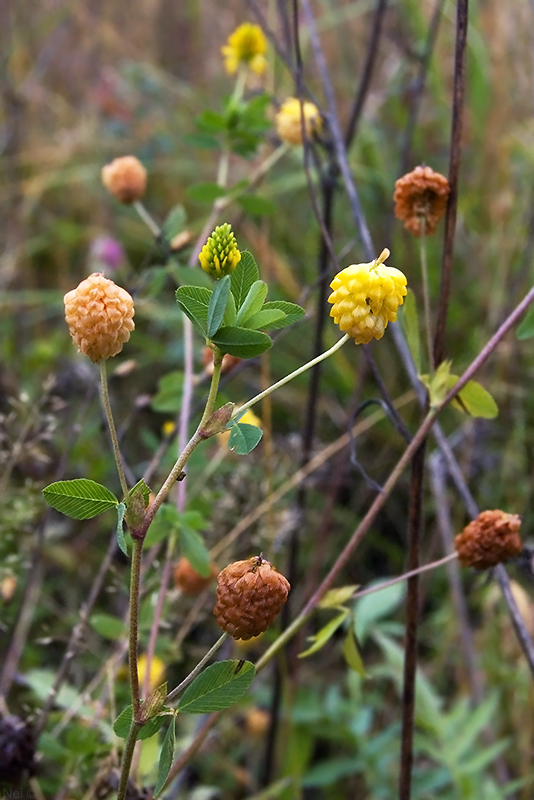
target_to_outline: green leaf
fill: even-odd
[[[277,207],[273,200],[256,195],[242,195],[236,199],[237,202],[247,213],[260,216],[273,214],[276,210]]]
[[[164,503],[159,509],[148,530],[144,543],[145,548],[150,547],[169,537],[170,535],[178,533],[179,527],[180,516],[175,506],[170,503]]]
[[[182,371],[174,371],[165,375],[159,379],[157,392],[153,398],[151,405],[153,410],[162,413],[176,414],[181,405],[183,387],[184,375]]]
[[[220,349],[223,353],[227,353],[242,358],[254,358],[269,349],[273,343],[271,338],[266,334],[259,331],[253,331],[245,328],[233,326],[229,326],[220,328],[212,340]]]
[[[234,297],[237,310],[241,307],[253,283],[259,279],[259,271],[256,263],[251,253],[244,250],[241,254],[241,259],[231,274],[231,291]]]
[[[242,324],[246,328],[255,330],[258,329],[271,329],[276,326],[276,323],[285,319],[286,315],[281,311],[274,309],[262,309],[245,320]]]
[[[341,587],[328,591],[321,601],[319,602],[318,607],[323,609],[334,608],[338,608],[351,598],[354,593],[358,588],[356,584],[347,586]]]
[[[329,640],[335,632],[342,624],[350,613],[348,609],[345,609],[331,620],[313,636],[308,637],[308,640],[312,642],[311,646],[306,650],[299,654],[298,658],[304,658],[320,650]]]
[[[198,676],[186,690],[179,701],[178,709],[182,712],[189,713],[208,713],[228,708],[244,695],[253,679],[255,674],[255,668],[253,664],[247,661],[230,660],[215,663],[211,665]]]
[[[517,340],[525,340],[534,337],[534,305],[531,305],[528,310],[524,318],[518,328],[516,334]]]
[[[187,315],[192,322],[196,324],[204,336],[207,337],[208,319],[208,312],[209,304],[212,292],[204,287],[194,286],[181,286],[176,291],[176,297],[178,304],[183,312]]]
[[[122,711],[116,719],[113,725],[113,731],[118,737],[126,739],[130,729],[133,716],[133,706],[129,705]]]
[[[127,634],[127,627],[122,620],[117,617],[103,613],[98,614],[93,614],[90,619],[90,624],[97,633],[104,638],[111,640],[116,640],[120,639]]]
[[[105,486],[88,479],[75,479],[66,481],[59,481],[51,484],[43,489],[43,494],[46,501],[51,507],[72,518],[80,520],[92,518],[109,509],[117,506],[119,501]]]
[[[262,311],[273,310],[283,311],[286,317],[277,323],[268,325],[270,330],[281,329],[293,324],[303,318],[306,312],[303,308],[296,304],[286,301],[271,301],[264,303]]]
[[[124,555],[128,556],[128,550],[124,533],[123,526],[123,521],[126,508],[125,504],[121,502],[117,506],[117,513],[118,517],[116,531],[116,535],[117,543],[120,549],[124,554]]]
[[[232,426],[228,443],[228,448],[240,455],[245,455],[252,451],[258,444],[262,438],[263,432],[259,427],[245,423],[237,423]]]
[[[211,573],[211,561],[208,549],[206,547],[203,538],[194,528],[182,523],[180,526],[180,544],[182,553],[188,560],[195,571],[205,578],[209,577]]]
[[[170,242],[177,234],[183,231],[186,221],[186,213],[184,207],[181,205],[175,205],[168,214],[163,224],[162,229],[163,234],[166,240]]]
[[[227,304],[227,299],[230,292],[230,277],[227,275],[220,280],[216,281],[209,301],[207,322],[208,328],[207,332],[209,339],[213,337],[219,328],[224,317]]]
[[[225,116],[212,110],[207,110],[199,114],[195,120],[195,124],[200,130],[210,132],[221,132],[226,130],[227,124]]]
[[[401,319],[408,346],[416,367],[418,374],[422,372],[421,359],[421,350],[419,325],[415,293],[409,288],[404,299],[403,310]]]
[[[220,149],[220,143],[216,137],[208,133],[200,132],[201,131],[191,134],[184,134],[183,139],[184,143],[199,149],[211,150]]]
[[[356,638],[352,627],[350,627],[345,638],[343,646],[343,654],[348,665],[351,669],[362,677],[366,678],[366,673],[360,653],[358,649]]]
[[[395,584],[390,586],[356,600],[354,606],[355,617],[354,626],[355,633],[359,641],[363,641],[368,634],[375,628],[378,621],[392,614],[397,607],[401,602],[405,594],[405,586],[402,584]]]
[[[427,388],[429,392],[431,408],[436,408],[442,403],[451,385],[451,378],[450,371],[453,361],[447,360],[441,363],[437,368],[435,374],[431,376],[425,374],[419,376],[421,381]]]
[[[232,326],[236,326],[236,309],[234,295],[230,292],[228,295],[227,302],[223,319],[223,324],[225,327]]]
[[[158,771],[155,789],[154,790],[154,799],[159,796],[163,789],[171,768],[173,760],[175,747],[175,718],[173,715],[163,741],[158,767]]]
[[[216,183],[210,182],[199,182],[188,187],[186,194],[190,200],[198,202],[212,202],[226,194],[227,190]]]
[[[90,755],[96,752],[100,745],[100,735],[99,731],[86,725],[81,724],[71,721],[68,726],[65,741],[69,752],[73,754],[86,755]]]
[[[133,705],[128,705],[117,718],[113,726],[114,733],[120,738],[126,739],[129,733],[132,721],[133,713]],[[164,723],[168,715],[166,714],[162,714],[152,718],[139,729],[137,736],[137,740],[144,740],[150,738],[158,732]]]
[[[475,417],[490,419],[495,418],[498,414],[498,407],[495,401],[489,392],[479,383],[475,381],[469,381],[456,398],[451,403],[454,407]],[[457,380],[457,376],[449,376],[453,379],[450,389]]]
[[[254,282],[250,288],[244,301],[238,311],[236,321],[238,326],[243,324],[247,319],[257,313],[262,308],[268,289],[267,284],[260,280]]]
[[[168,273],[173,277],[177,284],[200,286],[211,290],[213,285],[213,279],[204,272],[198,263],[195,267],[186,266],[179,264],[172,258],[167,267]]]

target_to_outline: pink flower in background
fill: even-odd
[[[98,262],[101,269],[107,269],[111,271],[116,270],[123,262],[125,258],[125,252],[120,242],[112,237],[104,236],[95,238],[91,244],[89,254],[92,263]]]

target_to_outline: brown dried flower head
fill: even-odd
[[[250,639],[265,631],[272,623],[285,603],[290,589],[290,583],[273,566],[260,555],[241,561],[234,562],[221,571],[218,576],[217,597],[214,614],[220,627],[236,639]]]
[[[523,548],[519,533],[521,522],[519,515],[506,513],[500,510],[487,510],[482,513],[465,527],[462,533],[456,536],[455,545],[460,563],[464,566],[469,566],[479,570],[488,569],[519,554]]]
[[[421,236],[423,232],[427,235],[433,234],[439,221],[445,212],[450,189],[448,181],[446,177],[426,166],[417,166],[413,171],[405,175],[396,181],[394,194],[395,208],[395,217],[404,222],[404,227],[417,237]]]
[[[130,204],[140,199],[145,193],[147,178],[147,171],[138,159],[133,156],[124,156],[115,159],[109,164],[102,168],[101,177],[104,187],[120,202],[126,204]]]
[[[183,594],[192,596],[200,594],[203,590],[207,588],[213,580],[218,575],[218,568],[212,563],[209,576],[205,577],[199,574],[193,567],[187,558],[181,557],[174,568],[174,580],[175,586],[181,590]]]
[[[134,311],[134,302],[129,293],[99,273],[93,273],[73,290],[67,293],[64,298],[66,319],[73,341],[81,352],[95,362],[115,356],[120,352],[135,326],[133,321]]]

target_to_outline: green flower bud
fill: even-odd
[[[199,255],[199,259],[202,269],[211,276],[216,279],[220,279],[229,274],[233,271],[241,259],[241,254],[237,247],[236,239],[230,224],[226,223],[217,227],[207,241]]]

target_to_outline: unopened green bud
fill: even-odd
[[[230,224],[226,223],[217,227],[207,241],[199,255],[200,264],[204,271],[216,279],[220,279],[229,274],[233,271],[241,259],[241,254],[237,246],[236,240]]]

